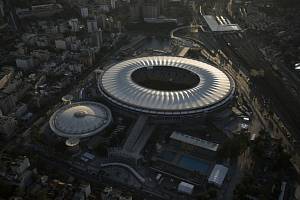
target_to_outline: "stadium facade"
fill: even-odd
[[[145,114],[156,118],[173,119],[180,119],[184,118],[206,116],[211,113],[216,113],[227,108],[234,96],[235,92],[235,84],[232,78],[219,69],[206,63],[186,58],[166,56],[155,56],[151,57],[144,57],[127,60],[113,65],[102,73],[98,80],[98,86],[99,90],[107,102],[118,108],[118,110],[126,111],[130,113]]]

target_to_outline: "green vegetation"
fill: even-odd
[[[252,147],[252,152],[255,160],[259,163],[264,163],[267,165],[271,166],[270,169],[274,172],[278,172],[284,170],[286,170],[290,165],[291,167],[290,160],[291,156],[289,153],[285,152],[280,141],[274,144],[271,143],[270,138],[266,137],[269,135],[266,131],[262,130],[261,129],[260,134],[260,135],[256,140],[253,146]],[[268,164],[267,162],[266,164],[264,160],[269,160]]]
[[[216,198],[217,196],[217,190],[214,188],[211,187],[209,188],[204,192],[197,196],[197,199],[200,200],[212,200]]]
[[[238,157],[241,153],[245,151],[248,145],[248,137],[245,135],[238,135],[231,139],[227,139],[223,144],[221,148],[218,153],[219,153],[219,157],[224,158],[234,158]]]
[[[288,176],[293,177],[293,172],[290,161],[290,155],[286,152],[284,150],[280,141],[275,141],[270,138],[270,134],[264,130],[260,130],[259,136],[251,146],[251,150],[253,158],[255,164],[252,171],[247,171],[247,173],[241,181],[237,186],[234,191],[234,200],[238,200],[249,199],[249,197],[254,197],[260,200],[265,200],[274,199],[278,198],[280,192],[280,188],[283,178]]]
[[[257,183],[254,177],[250,175],[246,175],[238,186],[235,188],[234,193],[234,200],[246,200],[250,199],[247,197],[251,196],[255,197],[261,200],[277,199],[276,198],[277,196],[273,194],[272,193],[272,184],[266,184],[262,185]]]
[[[275,2],[279,7],[284,8],[296,8],[298,7],[299,9],[300,5],[300,1],[298,0],[275,0]]]
[[[107,154],[107,150],[106,149],[107,147],[102,144],[101,144],[97,146],[95,150],[95,151],[98,156],[106,156]]]
[[[40,130],[41,129],[36,126],[33,126],[31,129],[31,138],[33,142],[37,143],[42,144],[44,143],[42,137]]]
[[[10,186],[5,183],[0,182],[0,199],[3,198],[3,199],[7,199],[11,196],[13,195],[14,191],[14,187],[12,186]]]

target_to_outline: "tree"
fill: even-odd
[[[227,139],[223,144],[219,152],[218,152],[220,157],[225,158],[235,158],[245,151],[248,145],[248,140],[247,136],[243,135],[239,135],[231,139]]]

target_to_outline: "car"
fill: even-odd
[[[249,122],[250,121],[250,117],[247,115],[241,115],[240,118],[242,118],[244,121]]]

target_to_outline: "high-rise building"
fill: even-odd
[[[160,8],[159,4],[157,0],[148,0],[144,2],[143,9],[143,18],[155,18],[159,17],[160,13]]]
[[[80,9],[81,15],[83,18],[87,18],[89,14],[88,9],[89,8],[83,7],[81,8]]]
[[[131,2],[130,5],[130,21],[132,22],[136,22],[140,20],[141,16],[141,7],[138,2]]]
[[[4,15],[4,2],[1,0],[0,1],[0,17],[3,17]]]
[[[119,33],[123,32],[122,31],[122,26],[121,21],[117,21],[116,27]]]
[[[114,9],[116,8],[116,4],[117,0],[111,0],[111,8]]]
[[[98,31],[99,39],[101,43],[101,47],[103,43],[103,33],[101,28],[99,28]]]
[[[69,20],[69,24],[71,27],[71,31],[74,32],[78,32],[79,30],[79,22],[77,18],[76,18]]]
[[[102,29],[102,30],[106,30],[106,22],[107,16],[105,14],[101,14],[97,16],[97,22]]]
[[[168,0],[159,0],[160,12],[164,12],[162,11],[167,8],[168,4]]]
[[[89,33],[97,32],[98,30],[97,20],[95,19],[88,19],[87,22],[87,28]]]
[[[103,37],[101,28],[99,28],[98,31],[91,33],[91,44],[92,46],[100,49],[102,47],[103,41]]]

